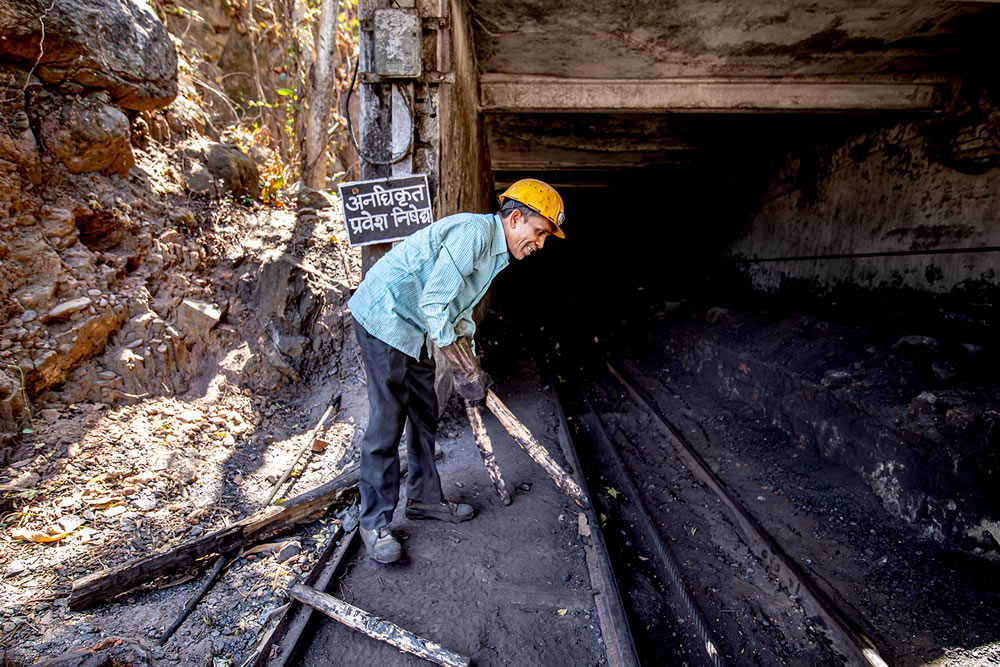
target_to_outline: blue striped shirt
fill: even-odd
[[[509,264],[508,250],[502,223],[498,215],[461,213],[442,218],[408,237],[383,256],[369,271],[348,304],[354,317],[373,336],[412,357],[419,358],[427,336],[438,347],[449,345],[461,336],[473,336],[476,327],[472,317],[472,309],[481,300],[495,276]]]

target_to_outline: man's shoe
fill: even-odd
[[[402,549],[401,545],[386,526],[370,530],[359,526],[360,533],[364,543],[369,557],[377,562],[385,564],[396,562],[402,557]]]
[[[438,503],[430,503],[408,500],[405,509],[405,516],[409,519],[431,519],[456,523],[465,521],[474,517],[476,513],[475,509],[468,504],[445,501]]]

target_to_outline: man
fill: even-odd
[[[519,260],[541,249],[548,235],[565,238],[560,228],[565,218],[563,201],[555,190],[539,180],[527,179],[516,182],[499,197],[501,207],[498,215],[460,213],[439,220],[401,241],[372,267],[349,302],[367,374],[370,406],[369,424],[362,443],[360,479],[361,508],[360,531],[370,557],[383,564],[400,560],[403,548],[388,529],[399,497],[400,466],[397,448],[408,418],[408,469],[406,518],[461,522],[472,518],[476,510],[467,504],[449,502],[444,498],[434,456],[438,408],[434,386],[435,366],[429,343],[438,346],[452,367],[456,392],[467,400],[482,401],[491,382],[474,357],[471,340],[476,326],[471,313],[497,274],[509,264],[509,256]]]

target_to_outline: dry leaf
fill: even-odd
[[[20,539],[38,543],[45,543],[58,541],[70,535],[72,532],[58,532],[50,533],[42,531],[33,530],[20,528],[12,529],[12,537],[15,539]]]
[[[101,497],[89,498],[83,498],[84,502],[92,506],[96,509],[105,509],[113,505],[115,501],[115,498],[111,496],[99,496]]]
[[[155,472],[144,472],[126,478],[122,480],[122,484],[133,486],[142,485],[156,480],[159,475]]]
[[[328,447],[330,443],[325,440],[316,438],[314,441],[312,447],[312,451],[316,453],[320,453],[324,451]]]

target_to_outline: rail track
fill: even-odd
[[[662,664],[743,664],[886,665],[871,638],[871,631],[863,618],[840,605],[791,555],[794,545],[780,545],[746,507],[746,501],[733,492],[702,458],[697,447],[673,422],[689,418],[666,407],[624,371],[609,364],[607,374],[570,385],[554,382],[576,450],[588,472],[588,483],[606,534],[640,658]]]
[[[609,365],[608,371],[566,384],[552,377],[564,453],[579,482],[586,482],[591,500],[590,520],[601,527],[586,555],[595,592],[608,665],[646,665],[885,665],[864,619],[838,600],[830,586],[812,576],[796,559],[797,545],[779,542],[746,505],[755,500],[717,476],[701,454],[713,445],[698,420],[658,394],[656,386],[632,379],[627,371]],[[312,634],[288,634],[281,649],[258,655],[258,664],[276,664],[299,653]],[[335,562],[351,547],[346,541]]]

